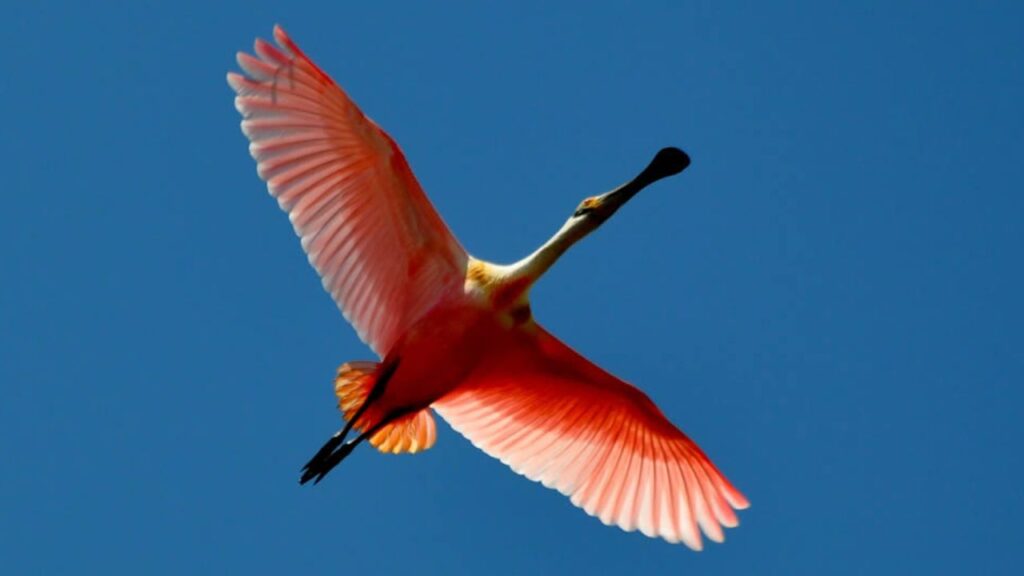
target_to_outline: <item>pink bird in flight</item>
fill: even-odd
[[[702,549],[701,531],[717,543],[724,540],[723,528],[739,524],[735,511],[749,504],[693,441],[672,424],[643,392],[593,364],[546,331],[531,315],[529,289],[567,249],[609,219],[618,209],[647,185],[686,169],[691,159],[678,148],[663,148],[637,177],[605,194],[585,199],[552,238],[519,262],[502,266],[472,257],[463,249],[426,197],[396,142],[358,108],[340,87],[297,47],[281,27],[274,27],[276,46],[257,38],[252,55],[240,51],[237,61],[244,72],[227,75],[258,172],[289,218],[313,267],[347,320],[382,360],[346,362],[339,368],[334,386],[346,423],[303,468],[300,482],[319,481],[364,440],[385,453],[413,453],[429,449],[437,440],[433,410],[480,449],[525,476],[570,497],[572,503],[606,524]],[[353,428],[358,436],[345,442]]]

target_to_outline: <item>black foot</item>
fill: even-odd
[[[340,431],[332,436],[307,463],[303,466],[302,470],[305,471],[311,468],[314,464],[327,458],[342,442],[344,437]]]
[[[315,484],[319,483],[330,471],[352,452],[358,442],[351,442],[337,446],[341,439],[336,434],[310,461],[303,469],[299,484],[304,484],[313,479]]]

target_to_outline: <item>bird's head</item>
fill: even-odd
[[[645,169],[631,180],[609,192],[584,199],[558,232],[535,252],[518,262],[510,266],[509,278],[525,278],[528,285],[535,281],[571,246],[605,222],[620,208],[634,196],[647,186],[659,180],[683,171],[690,163],[689,156],[679,148],[669,147],[659,151]]]
[[[676,147],[667,147],[659,151],[645,169],[630,181],[605,194],[586,198],[579,205],[569,222],[575,222],[582,227],[591,230],[606,220],[634,196],[647,186],[666,177],[680,173],[690,164],[690,158],[686,153]]]

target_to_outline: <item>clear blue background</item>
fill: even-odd
[[[5,8],[0,88],[3,210],[0,214],[0,571],[9,574],[375,573],[460,574],[614,573],[701,574],[1018,573],[1024,508],[1022,249],[1024,245],[1024,10],[1021,3],[792,3],[519,3],[518,7],[332,2],[246,2],[13,3]],[[653,187],[560,262],[534,291],[534,311],[549,328],[600,364],[642,387],[708,451],[753,502],[739,528],[701,554],[600,525],[551,492],[511,473],[444,426],[436,448],[419,456],[393,458],[362,449],[317,488],[297,486],[298,468],[339,424],[330,381],[338,363],[372,357],[323,293],[287,222],[256,176],[224,76],[257,34],[267,36],[277,21],[397,139],[442,214],[472,254],[504,262],[523,256],[555,230],[580,200],[629,178],[663,145],[681,145],[695,159],[689,172]]]

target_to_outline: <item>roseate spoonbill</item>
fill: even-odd
[[[245,74],[227,74],[259,174],[289,218],[323,284],[360,337],[382,358],[379,362],[357,361],[341,365],[334,386],[346,423],[303,468],[300,482],[319,481],[363,440],[387,453],[414,453],[430,448],[437,438],[432,408],[480,449],[522,474],[570,497],[573,504],[604,522],[701,549],[701,532],[714,541],[723,541],[723,529],[739,524],[735,512],[749,504],[691,439],[674,426],[644,393],[593,364],[547,332],[532,316],[528,297],[531,286],[571,246],[606,221],[645,186],[686,169],[690,158],[678,148],[664,148],[638,176],[608,193],[585,199],[553,237],[531,254],[511,265],[497,265],[468,255],[432,207],[397,144],[356,106],[340,87],[299,49],[280,27],[274,27],[276,46],[257,38],[253,55],[240,52],[237,60]],[[359,436],[345,442],[354,427]]]

